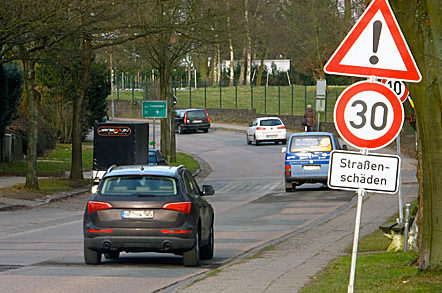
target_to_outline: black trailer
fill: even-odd
[[[148,164],[149,130],[149,123],[126,123],[106,122],[104,123],[97,123],[94,129],[93,171],[93,178],[95,182],[100,180],[108,168],[114,165],[123,165]]]

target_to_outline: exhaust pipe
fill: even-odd
[[[103,248],[107,250],[109,250],[111,247],[111,243],[109,241],[105,241],[103,244]]]
[[[171,242],[167,241],[166,240],[163,244],[163,249],[166,251],[170,251],[172,249],[172,245]]]

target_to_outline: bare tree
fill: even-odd
[[[176,162],[176,147],[174,129],[174,116],[171,89],[171,85],[173,68],[178,65],[185,55],[190,52],[202,47],[204,43],[216,43],[216,36],[221,34],[216,24],[225,19],[221,3],[215,2],[208,0],[196,0],[184,2],[177,0],[172,1],[159,1],[150,13],[151,20],[150,24],[145,24],[145,27],[150,27],[153,23],[160,30],[156,33],[146,33],[144,39],[138,43],[138,54],[144,58],[148,59],[150,64],[159,72],[160,94],[160,98],[167,101],[167,119],[161,120],[161,150],[164,155],[168,157],[170,162]]]

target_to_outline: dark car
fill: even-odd
[[[103,177],[98,186],[93,189],[94,194],[87,204],[84,216],[83,226],[84,238],[84,257],[86,264],[101,264],[102,253],[108,259],[118,259],[121,252],[133,253],[138,252],[155,252],[172,253],[183,256],[183,262],[185,266],[197,266],[200,259],[212,259],[214,251],[214,212],[212,207],[203,197],[214,194],[213,188],[209,185],[204,185],[201,190],[188,169],[183,166],[145,166],[135,165],[127,166],[111,167]]]
[[[194,132],[201,130],[206,133],[207,133],[210,127],[210,118],[206,109],[182,109],[175,111],[175,132],[178,132],[180,134],[191,131]]]
[[[162,154],[158,149],[149,149],[148,154],[148,164],[151,165],[168,165],[168,163],[167,161]]]

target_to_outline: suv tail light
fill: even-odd
[[[280,126],[276,129],[286,129],[286,127],[284,126]]]
[[[87,209],[88,213],[93,213],[102,210],[109,209],[113,207],[110,203],[105,202],[89,201],[87,204]]]
[[[208,114],[207,110],[205,110],[206,118],[207,116],[208,123],[210,123],[210,118]]]
[[[188,215],[190,213],[191,209],[191,202],[177,202],[173,203],[168,203],[162,206],[163,209],[175,211],[184,213]]]
[[[291,165],[285,165],[285,174],[286,176],[290,176],[291,174]]]
[[[184,117],[184,122],[182,123],[186,124],[187,122],[187,112],[185,112]]]
[[[264,130],[267,128],[263,127],[257,127],[256,130]]]

